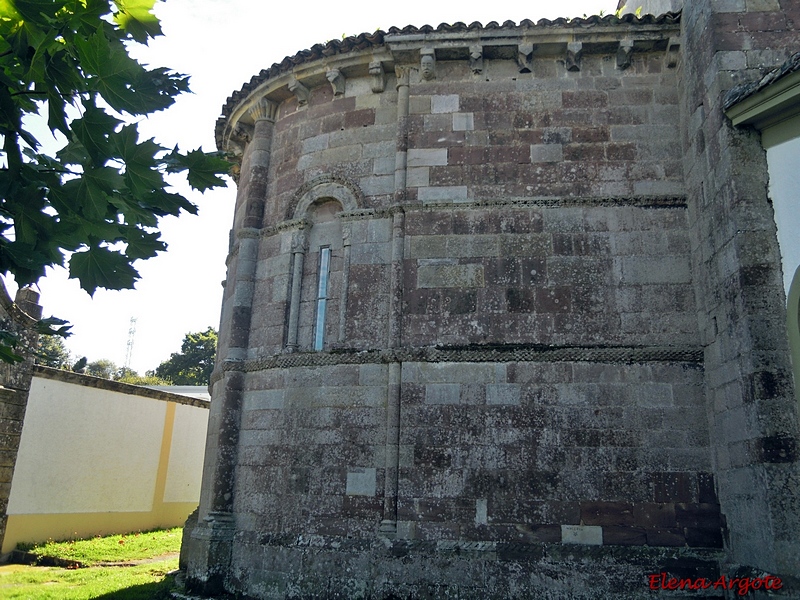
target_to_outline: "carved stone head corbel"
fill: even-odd
[[[428,81],[434,80],[436,78],[435,65],[435,51],[431,48],[423,48],[420,52],[420,73],[423,80]]]

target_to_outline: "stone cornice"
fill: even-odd
[[[473,49],[480,47],[486,58],[513,58],[520,45],[531,45],[532,56],[566,54],[570,43],[582,43],[581,51],[584,55],[596,52],[616,52],[615,46],[623,40],[634,40],[637,51],[666,50],[670,38],[679,35],[680,13],[668,13],[657,17],[646,15],[640,18],[628,13],[620,18],[612,15],[583,18],[512,22],[491,22],[484,26],[479,23],[415,27],[391,28],[386,32],[380,30],[313,46],[263,70],[226,101],[216,125],[215,135],[218,149],[225,150],[240,121],[248,125],[252,118],[251,110],[264,98],[279,104],[292,96],[291,87],[297,88],[297,83],[309,89],[321,85],[331,85],[327,75],[335,68],[344,77],[370,75],[370,64],[381,63],[386,73],[391,73],[395,64],[417,60],[422,45],[452,59],[474,62]]]

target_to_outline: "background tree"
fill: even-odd
[[[171,385],[171,382],[162,378],[156,376],[150,373],[144,375],[140,375],[131,369],[124,367],[120,369],[115,377],[115,380],[120,382],[134,385],[149,386],[166,386]]]
[[[88,363],[87,363],[83,371],[85,374],[106,379],[113,379],[118,370],[116,364],[112,361],[108,359],[99,359]]]
[[[71,364],[71,357],[61,337],[50,335],[42,335],[39,338],[36,350],[36,363],[41,365],[59,369],[69,369]]]
[[[177,95],[188,91],[188,77],[163,68],[148,69],[129,56],[125,44],[145,42],[161,33],[159,23],[152,12],[153,0],[13,0],[0,0],[0,219],[0,275],[13,276],[19,286],[35,283],[49,266],[64,265],[90,295],[99,287],[111,289],[132,288],[139,275],[133,264],[137,260],[151,258],[166,247],[157,228],[160,217],[198,210],[187,198],[167,190],[164,173],[186,171],[189,184],[200,191],[226,183],[217,175],[227,172],[228,164],[217,156],[197,150],[186,153],[163,148],[150,139],[140,141],[135,121],[171,105]],[[66,140],[56,152],[41,144],[40,114],[50,131]]]
[[[172,353],[169,359],[161,363],[156,369],[154,374],[159,377],[170,380],[174,385],[208,385],[213,369],[217,343],[217,331],[210,326],[205,332],[189,333],[183,339],[180,353]]]

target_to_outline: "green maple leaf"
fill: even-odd
[[[123,254],[103,247],[95,246],[82,251],[74,253],[69,260],[69,277],[78,279],[82,288],[92,296],[98,287],[113,289],[132,289],[139,276],[137,271],[131,265],[128,258]]]
[[[120,11],[114,15],[114,21],[136,41],[142,43],[146,43],[148,39],[162,34],[158,19],[153,15],[152,10],[154,4],[154,0],[114,0]]]
[[[138,133],[136,125],[127,125],[118,133],[112,136],[118,153],[125,162],[125,181],[129,190],[136,196],[142,196],[156,189],[162,189],[165,184],[161,173],[156,169],[158,162],[154,156],[158,153],[165,149],[155,143],[152,139],[138,142]]]
[[[187,171],[187,179],[192,188],[202,191],[218,186],[224,186],[226,182],[218,175],[231,167],[229,163],[218,154],[211,154],[205,153],[198,149],[184,155],[180,153],[176,147],[165,159],[168,172],[176,172]]]

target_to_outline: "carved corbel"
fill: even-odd
[[[278,109],[278,103],[271,101],[266,98],[262,98],[248,110],[248,113],[254,122],[260,120],[267,120],[273,122],[276,120]]]
[[[330,82],[335,97],[344,95],[345,91],[345,77],[339,69],[332,69],[326,72],[326,79]]]
[[[253,126],[243,123],[237,122],[233,128],[228,138],[227,150],[232,153],[234,157],[241,158],[247,145],[252,139],[254,129]]]
[[[369,63],[369,73],[371,77],[371,89],[373,93],[382,93],[385,88],[385,75],[381,61],[376,60]]]
[[[582,55],[582,47],[584,45],[580,42],[571,42],[567,44],[567,50],[565,60],[567,70],[575,72],[580,71],[580,62]]]
[[[469,55],[470,67],[473,74],[481,74],[483,70],[483,50],[482,46],[478,45],[474,45],[469,47]]]
[[[428,81],[434,80],[436,78],[435,65],[435,51],[431,48],[423,48],[420,52],[420,73],[423,80]]]
[[[310,96],[310,90],[296,79],[292,78],[288,85],[289,91],[293,93],[297,97],[298,103],[301,107],[308,103]]]
[[[668,42],[665,60],[667,68],[675,68],[678,63],[680,52],[680,39],[676,37],[670,37]]]
[[[525,43],[518,46],[517,62],[520,73],[528,73],[532,72],[532,64],[534,47],[532,43]]]
[[[617,67],[624,70],[630,66],[631,62],[631,57],[634,45],[634,41],[631,39],[624,39],[620,41],[616,58]]]

